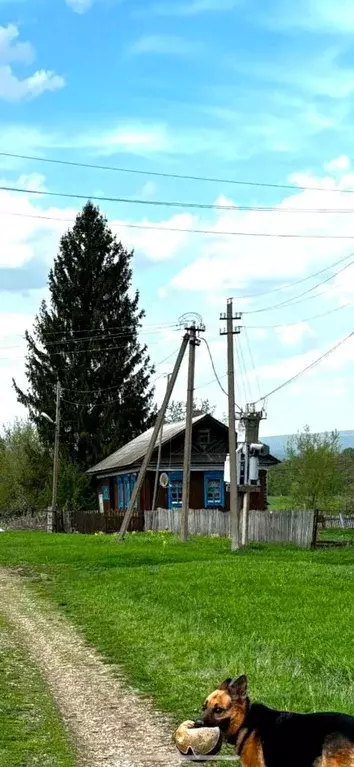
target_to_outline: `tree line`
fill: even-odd
[[[354,511],[354,449],[348,448],[342,451],[340,443],[340,437],[337,431],[328,432],[323,434],[311,433],[309,427],[305,427],[302,433],[297,434],[289,440],[286,451],[286,458],[282,463],[270,470],[268,480],[268,489],[269,495],[282,497],[298,508],[314,509],[325,511]]]

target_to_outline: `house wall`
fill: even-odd
[[[98,480],[97,489],[97,499],[100,492],[104,494],[104,511],[107,512],[119,508],[117,478],[115,476]],[[205,508],[204,487],[204,471],[191,471],[190,499],[190,508],[195,509],[200,509]],[[143,511],[152,509],[153,492],[155,477],[155,472],[148,470],[140,495],[140,500],[137,508]],[[259,492],[251,493],[250,508],[254,510],[263,510],[267,508],[267,470],[260,470],[260,484],[261,488]],[[165,509],[169,508],[168,497],[168,489],[158,486],[156,506]],[[230,511],[230,493],[225,490],[225,500],[222,508],[226,511]],[[243,496],[240,492],[239,500],[242,507]]]

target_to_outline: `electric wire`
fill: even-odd
[[[245,295],[242,293],[236,296],[231,297],[235,300],[242,298],[243,299],[251,299],[261,297],[266,295],[275,293],[284,290],[292,288],[324,273],[354,256],[354,251],[345,256],[329,264],[322,269],[307,276],[268,290],[256,293]]]
[[[206,229],[189,227],[175,227],[156,224],[139,224],[120,222],[117,224],[110,224],[110,228],[120,228],[136,230],[177,232],[218,236],[253,237],[257,238],[280,239],[319,240],[354,240],[354,234],[343,235],[325,234],[305,234],[290,232],[249,232],[229,230]],[[76,219],[66,219],[58,217],[10,212],[1,211],[0,215],[16,216],[23,218],[29,218],[69,223],[74,224]],[[0,190],[17,191],[26,193],[30,193],[30,190],[22,189],[13,189],[0,186]],[[94,197],[93,199],[97,200],[105,198]],[[89,198],[85,197],[83,199],[87,200]],[[36,190],[34,193],[39,194]]]
[[[292,322],[280,323],[272,325],[247,325],[247,330],[254,329],[275,329],[283,327],[289,327],[301,324],[319,319],[340,311],[346,308],[354,306],[354,302],[348,302],[331,310]],[[246,326],[240,326],[245,330]]]
[[[6,152],[1,151],[0,156],[9,158],[60,165],[116,172],[137,175],[195,181],[201,181],[209,183],[228,184],[239,186],[244,186],[275,189],[282,189],[296,191],[317,191],[327,193],[333,193],[333,192],[350,194],[354,193],[354,189],[331,189],[320,187],[304,185],[286,184],[225,178],[173,173],[113,166],[50,158]]]
[[[256,314],[261,313],[267,311],[272,311],[279,308],[286,306],[292,306],[298,303],[302,303],[303,296],[306,296],[311,293],[319,287],[326,284],[345,271],[349,268],[354,264],[354,258],[350,263],[338,270],[328,277],[307,290],[297,295],[298,296],[291,297],[277,304],[273,305],[269,307],[263,307],[259,309],[244,311],[241,313],[247,315],[252,314]],[[316,296],[311,296],[311,298],[318,297]],[[295,299],[302,299],[299,301]]]
[[[76,388],[72,389],[68,387],[62,386],[62,391],[77,393],[86,394],[96,394],[114,390],[120,388],[121,384],[103,389],[97,389],[81,390]],[[173,352],[163,359],[155,363],[154,367],[158,367],[166,362],[177,354],[178,350],[176,348]],[[153,383],[165,374],[163,373],[156,378],[155,378],[149,383]]]
[[[351,338],[354,336],[354,331],[341,340],[319,357],[310,364],[293,376],[262,397],[256,402],[250,404],[256,404],[267,399],[274,394],[278,392],[285,387],[296,380],[307,372],[312,369],[316,366],[322,361],[333,353]]]
[[[261,397],[260,383],[259,378],[256,367],[254,357],[252,351],[251,345],[246,326],[243,326],[244,334],[252,367],[258,392],[259,397]]]
[[[203,336],[202,340],[206,345],[214,374],[215,378],[215,379],[212,380],[216,380],[222,392],[228,397],[228,394],[220,382],[220,378],[218,375],[211,351],[210,346],[207,340]],[[235,403],[237,409],[241,411],[241,410],[240,406]],[[201,387],[196,387],[199,388],[203,388]]]

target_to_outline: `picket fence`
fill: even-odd
[[[329,515],[323,515],[323,527],[327,529],[354,529],[354,515],[345,515],[341,514],[337,516]]]
[[[279,512],[259,511],[255,510],[249,512],[248,535],[248,542],[253,543],[291,543],[304,548],[310,548],[313,540],[314,528],[314,513],[310,511],[285,511]],[[230,513],[209,509],[189,510],[188,528],[190,535],[230,537]],[[146,511],[144,515],[144,530],[153,532],[166,531],[177,534],[180,532],[181,516],[181,511],[177,509],[168,510],[158,509],[154,511]]]

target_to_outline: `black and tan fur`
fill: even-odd
[[[302,714],[273,710],[264,705],[250,702],[248,695],[248,685],[246,675],[235,679],[227,679],[206,699],[200,718],[195,722],[195,726],[218,726],[223,733],[225,741],[234,745],[244,767],[354,767],[354,716],[335,713],[324,713]]]

